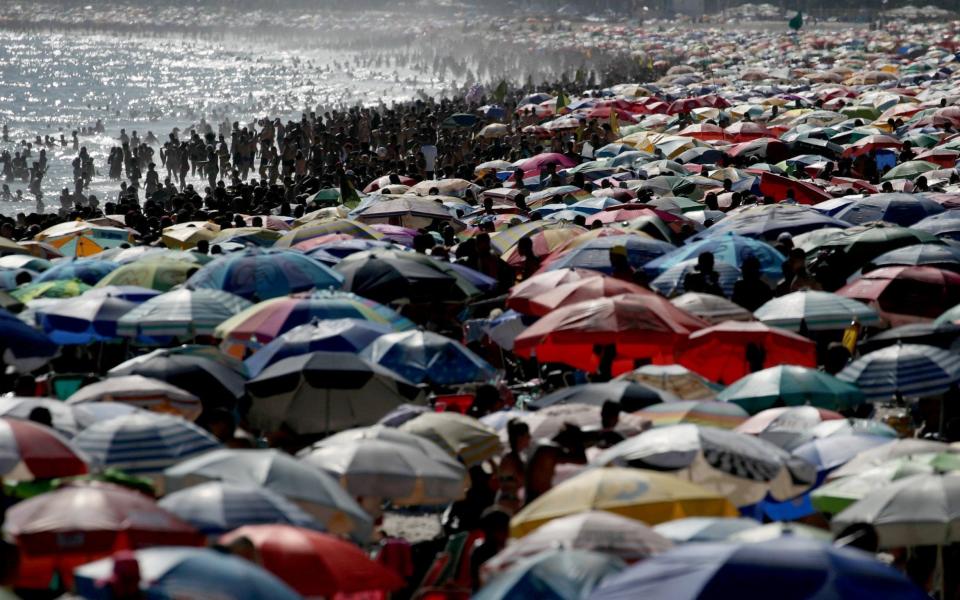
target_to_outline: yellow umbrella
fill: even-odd
[[[209,241],[215,238],[220,229],[216,224],[208,222],[195,221],[177,224],[164,229],[162,239],[164,243],[168,248],[186,250],[195,247],[199,241],[204,240]]]
[[[522,537],[552,519],[591,510],[603,510],[645,522],[650,525],[692,516],[726,517],[739,515],[727,498],[672,475],[641,469],[611,467],[590,469],[559,484],[523,508],[511,521],[511,537]]]
[[[402,425],[401,430],[423,437],[435,443],[453,456],[458,456],[468,468],[481,463],[500,454],[502,447],[498,433],[472,417],[450,412],[441,413],[429,412],[418,416]]]

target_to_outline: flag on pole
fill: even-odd
[[[801,29],[803,25],[803,19],[802,12],[798,11],[794,17],[789,20],[788,25],[792,30],[797,31]]]

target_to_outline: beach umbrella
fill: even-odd
[[[934,325],[955,324],[960,324],[960,304],[958,304],[944,311],[938,318],[934,320]]]
[[[870,402],[888,401],[897,398],[920,398],[945,393],[960,380],[960,358],[951,352],[930,346],[915,344],[900,344],[881,349],[862,356],[847,366],[837,375],[838,379],[858,386]]]
[[[479,292],[472,286],[462,289],[456,276],[441,267],[437,261],[424,256],[417,257],[416,253],[398,252],[390,249],[356,253],[345,258],[336,265],[335,271],[344,277],[343,288],[367,298],[381,302],[387,302],[402,298],[408,298],[412,301],[435,301],[463,299]]]
[[[673,305],[700,318],[711,325],[715,325],[727,321],[753,321],[753,313],[724,297],[711,294],[695,292],[688,292],[670,299]]]
[[[444,222],[452,226],[455,230],[460,231],[466,228],[465,224],[455,218],[454,214],[443,203],[431,198],[425,198],[411,195],[389,197],[384,195],[382,200],[370,204],[352,213],[357,221],[367,225],[378,224],[398,225],[413,229],[425,228],[436,222]],[[414,186],[411,190],[416,190],[418,186]]]
[[[671,393],[664,391],[644,382],[635,382],[622,376],[618,380],[601,383],[588,383],[562,388],[529,402],[529,406],[535,409],[542,409],[561,404],[569,404],[588,405],[600,407],[606,400],[620,403],[624,412],[633,412],[661,402],[670,402],[679,399]]]
[[[805,328],[810,331],[833,330],[842,330],[855,321],[864,326],[878,325],[880,321],[875,311],[868,306],[855,300],[827,292],[810,290],[793,292],[770,300],[754,312],[755,317],[764,324],[793,331],[799,331]]]
[[[784,257],[780,252],[765,242],[732,233],[691,242],[647,263],[644,268],[647,272],[660,274],[677,265],[686,261],[695,260],[704,252],[711,252],[718,263],[725,263],[740,268],[747,257],[754,257],[760,262],[762,275],[776,282],[782,275],[781,269]]]
[[[10,295],[20,302],[25,303],[38,299],[71,298],[78,296],[90,289],[92,287],[79,280],[52,280],[54,281],[36,282],[27,284],[12,291]]]
[[[546,600],[563,600],[573,598],[586,598],[604,579],[622,571],[626,567],[623,561],[611,555],[582,550],[564,550],[549,550],[521,561],[511,568],[489,580],[473,597],[478,600],[498,600],[523,597],[534,597]]]
[[[572,304],[555,310],[532,325],[516,338],[513,352],[523,357],[529,357],[535,353],[539,362],[561,362],[589,371],[596,371],[600,359],[594,351],[596,345],[615,345],[617,354],[626,358],[653,358],[655,362],[672,363],[675,347],[693,331],[703,328],[703,321],[675,307],[666,300],[650,294],[634,295],[630,294]]]
[[[773,522],[732,534],[727,540],[737,542],[757,543],[773,541],[784,538],[798,538],[812,540],[827,544],[831,543],[833,538],[829,531],[816,527],[793,522]]]
[[[939,315],[943,306],[951,306],[960,302],[960,274],[951,271],[925,266],[892,266],[880,268],[866,273],[835,292],[839,295],[873,305],[878,309],[882,317],[896,325],[922,320],[933,319]]]
[[[515,540],[483,565],[481,571],[483,579],[489,581],[492,576],[512,568],[524,560],[550,550],[585,550],[614,556],[628,563],[632,563],[662,552],[673,546],[670,540],[641,522],[606,511],[589,510],[582,513],[552,520],[527,535]]]
[[[408,446],[425,454],[437,461],[456,465],[460,464],[452,457],[452,452],[438,445],[426,437],[398,429],[393,426],[379,424],[371,426],[355,428],[342,431],[320,440],[313,444],[311,448],[315,449],[363,440],[378,440]]]
[[[202,407],[198,397],[180,388],[160,380],[134,374],[116,376],[83,386],[67,399],[67,404],[74,406],[105,401],[127,403],[140,408],[156,412],[178,415],[190,420],[196,419],[200,414]]]
[[[811,430],[818,425],[834,420],[843,420],[842,415],[833,411],[807,406],[785,406],[761,410],[735,428],[737,432],[755,435],[784,449],[788,449],[815,437]]]
[[[648,290],[636,284],[603,275],[578,281],[562,284],[551,290],[529,299],[530,315],[542,316],[559,307],[584,301],[626,294],[648,294]]]
[[[323,528],[321,524],[291,501],[268,489],[258,485],[216,481],[209,481],[165,495],[157,504],[192,525],[206,536],[219,535],[245,525],[266,524],[287,524],[319,530]]]
[[[378,324],[385,324],[396,330],[408,330],[414,327],[413,323],[390,308],[352,293],[339,291],[324,291],[307,295],[305,294],[282,298],[276,298],[255,304],[220,324],[214,332],[214,337],[225,340],[221,347],[231,355],[242,357],[246,348],[256,350],[277,337],[297,326],[330,319],[359,319]]]
[[[108,260],[90,259],[76,259],[57,262],[54,266],[40,274],[34,281],[39,282],[44,282],[60,280],[78,280],[88,285],[94,285],[101,279],[120,266],[119,264]]]
[[[869,266],[874,268],[892,266],[930,266],[960,272],[960,248],[954,246],[930,243],[920,243],[892,250],[872,259]]]
[[[902,163],[894,167],[885,173],[880,180],[887,181],[897,179],[906,179],[913,180],[927,172],[939,169],[941,167],[937,163],[921,160],[915,160]]]
[[[218,597],[227,600],[255,600],[266,598],[281,600],[298,600],[301,596],[281,580],[263,568],[243,558],[207,548],[167,547],[139,549],[130,557],[137,562],[141,590],[145,598],[199,598],[209,595],[210,590],[216,590]],[[112,597],[111,586],[103,584],[115,574],[117,555],[79,566],[73,573],[77,595],[85,599],[106,600]]]
[[[155,501],[144,494],[111,484],[96,482],[74,482],[20,502],[7,510],[4,531],[16,541],[21,556],[16,585],[33,589],[47,589],[56,572],[66,586],[72,585],[72,572],[75,567],[110,555],[116,551],[142,548],[150,546],[201,546],[204,540],[193,527],[157,505]]]
[[[426,412],[400,425],[400,430],[426,438],[445,450],[452,456],[458,457],[468,468],[478,465],[500,453],[502,445],[497,433],[476,419],[458,413],[448,412],[442,413]]]
[[[26,254],[20,254],[16,255],[10,255],[0,256],[0,268],[7,269],[24,269],[37,272],[42,272],[52,267],[53,263],[49,260]]]
[[[379,337],[394,332],[388,325],[357,319],[329,319],[321,320],[296,327],[276,338],[261,348],[244,362],[251,375],[255,376],[268,366],[284,358],[317,351],[358,353]]]
[[[675,544],[714,542],[723,541],[738,533],[755,529],[762,525],[756,519],[741,517],[688,517],[665,522],[655,526],[653,530]]]
[[[556,251],[587,231],[577,225],[562,225],[554,228],[545,229],[528,236],[531,241],[533,253],[538,257],[544,257]],[[502,259],[515,268],[523,265],[524,259],[519,253],[517,245],[512,245],[501,255]]]
[[[30,421],[30,417],[34,410],[41,408],[49,412],[51,417],[53,430],[70,439],[92,421],[92,416],[82,409],[68,405],[57,399],[52,398],[9,396],[0,397],[0,417],[23,421]]]
[[[282,524],[264,524],[243,526],[221,537],[220,544],[229,544],[237,540],[249,540],[257,550],[258,564],[284,581],[304,597],[321,597],[332,598],[342,594],[370,592],[390,593],[406,586],[405,581],[392,570],[370,559],[363,550],[336,537],[308,529]]]
[[[6,479],[16,481],[31,481],[37,479],[48,479],[86,474],[88,458],[80,450],[51,428],[29,421],[4,417],[0,419],[0,476]]]
[[[371,361],[395,372],[413,383],[428,383],[436,385],[447,385],[478,381],[491,381],[496,378],[496,370],[484,360],[458,342],[439,334],[418,329],[410,331],[385,334],[376,339],[362,352],[363,356]]]
[[[668,297],[680,295],[688,291],[685,286],[689,275],[699,272],[698,258],[683,261],[675,264],[664,271],[650,282],[651,287],[661,294]],[[718,283],[725,296],[732,296],[735,284],[740,277],[740,271],[736,266],[723,262],[715,262],[714,269],[718,276]]]
[[[187,250],[194,247],[201,241],[205,241],[209,242],[214,239],[220,230],[219,226],[211,222],[192,221],[188,222],[179,223],[163,229],[162,241],[167,248],[182,250]]]
[[[587,269],[563,268],[555,270],[543,271],[536,274],[512,287],[507,299],[507,306],[512,309],[524,314],[533,314],[532,311],[536,310],[531,303],[534,299],[550,292],[561,285],[583,281],[587,279],[599,277],[600,273],[596,271]]]
[[[463,466],[448,456],[427,453],[409,443],[373,438],[358,438],[331,444],[319,444],[301,451],[298,456],[301,461],[334,477],[351,496],[388,499],[395,505],[441,504],[462,498],[466,488],[466,471]]]
[[[938,203],[921,195],[900,193],[889,193],[872,195],[855,201],[832,215],[836,217],[855,225],[861,225],[875,221],[883,221],[907,227],[931,215],[942,213],[945,209]]]
[[[0,339],[0,356],[4,362],[24,372],[29,372],[45,364],[58,353],[59,347],[47,335],[34,329],[6,310],[0,308],[0,328],[4,332]]]
[[[142,411],[133,413],[92,424],[73,439],[75,445],[91,457],[92,462],[101,467],[118,469],[133,475],[159,475],[166,468],[182,460],[217,448],[220,444],[212,435],[190,422],[175,416]]]
[[[35,311],[37,321],[53,342],[61,344],[86,344],[98,341],[112,340],[117,338],[117,322],[122,316],[137,306],[135,302],[107,295],[87,293],[77,297],[65,299],[53,305],[39,308]]]
[[[63,222],[48,228],[34,236],[34,240],[48,243],[64,256],[75,257],[83,257],[95,255],[107,249],[117,247],[125,243],[130,243],[134,240],[129,229],[94,225],[79,219],[72,222]]]
[[[310,222],[286,232],[274,245],[275,248],[287,248],[308,240],[328,235],[342,233],[356,238],[375,239],[382,239],[382,235],[368,225],[349,219],[340,218],[334,221],[318,223]]]
[[[511,537],[521,537],[555,519],[592,510],[603,510],[653,525],[685,516],[736,516],[736,510],[725,498],[700,486],[672,475],[639,469],[611,468],[588,469],[558,484],[526,505],[511,521]]]
[[[692,333],[678,351],[678,362],[715,382],[731,383],[760,368],[786,364],[816,367],[816,345],[803,336],[759,322],[728,321]]]
[[[164,293],[148,300],[125,314],[118,320],[117,333],[125,337],[153,338],[162,337],[182,337],[189,338],[213,334],[215,328],[230,317],[251,306],[250,302],[236,295],[219,290],[205,289],[194,290],[186,289],[180,289]]]
[[[799,406],[806,405],[833,410],[843,410],[851,408],[866,401],[864,394],[857,387],[816,369],[794,365],[777,365],[743,376],[717,395],[717,401],[736,403],[752,414],[777,406]]]
[[[169,258],[164,255],[155,256],[149,255],[144,259],[122,265],[100,280],[97,287],[112,286],[138,286],[165,292],[183,283],[200,268],[200,264],[188,261]]]
[[[866,264],[874,258],[891,250],[920,243],[940,243],[939,239],[932,234],[916,229],[902,227],[879,222],[858,226],[854,226],[830,236],[813,248],[808,248],[808,254],[815,254],[827,250],[843,250],[844,263],[854,266]]]
[[[391,175],[385,175],[374,180],[367,184],[363,191],[364,194],[369,194],[375,192],[381,188],[390,186],[395,184],[391,180]],[[396,185],[412,186],[416,184],[418,180],[405,176],[397,176],[398,181]]]
[[[422,391],[392,371],[350,353],[314,352],[282,359],[266,368],[246,384],[252,403],[247,417],[254,426],[267,431],[276,431],[285,425],[299,434],[328,433],[358,426],[375,424],[380,416],[404,402],[420,401]]]
[[[784,600],[798,600],[811,598],[865,600],[881,596],[917,600],[925,598],[926,594],[901,573],[864,552],[852,549],[834,547],[821,541],[791,536],[766,542],[712,543],[683,545],[643,562],[605,580],[590,596],[590,600],[617,600],[640,597],[670,598],[674,600],[717,600],[735,597],[747,600],[769,598],[772,590]]]
[[[954,210],[950,210],[943,213],[925,218],[913,224],[910,228],[914,230],[934,235],[941,239],[955,240],[960,240],[960,213]]]
[[[579,238],[572,241],[569,249],[561,248],[558,253],[547,260],[546,268],[550,270],[570,268],[571,269],[589,269],[608,274],[612,273],[613,268],[610,262],[610,250],[615,247],[623,247],[626,251],[628,261],[633,268],[638,269],[643,267],[652,260],[674,250],[675,246],[665,241],[659,240],[642,233],[626,233],[617,235],[606,235],[589,239]],[[583,243],[578,243],[577,239],[584,239]],[[592,233],[583,235],[595,235]]]
[[[339,288],[344,278],[319,262],[297,252],[286,250],[269,250],[251,249],[244,252],[228,254],[202,267],[186,281],[189,288],[222,290],[255,301],[316,289]]]
[[[600,430],[602,423],[601,406],[572,403],[562,403],[517,416],[516,419],[527,424],[532,440],[552,439],[569,425],[577,426],[582,430],[593,431]],[[618,422],[613,430],[623,438],[632,436],[649,427],[649,423],[639,416],[629,413],[619,416]],[[506,440],[507,436],[504,429],[499,429],[501,438]]]
[[[235,484],[265,488],[290,500],[323,525],[326,530],[336,534],[352,534],[359,539],[366,539],[372,529],[372,520],[335,479],[276,449],[221,449],[210,451],[175,464],[163,471],[166,492],[175,492],[207,481],[220,481]]]
[[[860,453],[867,450],[893,442],[894,438],[889,437],[863,434],[848,434],[813,439],[802,443],[791,449],[792,454],[815,466],[820,477],[846,463]]]
[[[645,365],[617,377],[617,380],[637,383],[665,391],[682,400],[705,400],[712,399],[721,388],[700,375],[681,365],[676,364],[672,365]]]
[[[737,405],[712,401],[685,400],[681,401],[667,402],[650,406],[634,414],[650,421],[654,427],[663,427],[686,423],[726,429],[733,429],[739,425],[748,418],[748,413]]]
[[[265,248],[271,246],[283,235],[282,231],[290,230],[289,226],[285,226],[281,231],[265,227],[254,227],[243,227],[222,229],[214,238],[209,241],[210,245],[230,243],[238,243],[248,246]]]
[[[667,471],[722,495],[738,506],[756,504],[769,495],[780,502],[805,492],[816,481],[813,465],[791,455],[773,444],[752,436],[712,427],[687,424],[652,429],[603,451],[594,462],[599,465],[626,465]]]
[[[213,347],[193,345],[158,349],[151,352],[128,360],[109,370],[108,375],[112,379],[121,376],[137,375],[162,381],[182,389],[213,405],[231,404],[233,399],[241,397],[245,390],[244,368],[243,364],[228,357]]]
[[[733,233],[743,236],[764,239],[774,239],[782,233],[798,234],[826,227],[847,228],[849,223],[827,216],[808,206],[778,203],[770,205],[749,205],[727,213],[728,216],[704,231],[696,235],[693,239],[699,239]]]

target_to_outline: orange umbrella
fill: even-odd
[[[613,297],[586,301],[562,307],[549,313],[523,332],[515,341],[514,353],[526,357],[536,356],[540,362],[560,362],[583,370],[594,371],[600,366],[599,346],[614,345],[619,361],[614,365],[613,374],[628,371],[633,365],[633,361],[624,359],[649,359],[656,363],[669,364],[674,362],[674,348],[691,333],[706,326],[705,322],[674,306],[667,300],[654,294],[627,294]]]
[[[579,281],[590,278],[596,278],[602,276],[601,272],[585,269],[571,269],[566,268],[547,271],[543,271],[516,285],[512,288],[506,302],[508,307],[525,314],[538,314],[532,306],[531,301],[563,284]]]
[[[613,278],[605,275],[562,284],[530,300],[531,315],[543,316],[557,308],[589,300],[611,297],[624,294],[653,294],[653,292],[633,283]]]
[[[807,338],[789,331],[772,327],[759,322],[727,321],[698,331],[689,336],[679,353],[679,363],[714,381],[729,384],[754,371],[782,364],[791,364],[816,368],[816,345]],[[751,366],[751,357],[759,364]]]

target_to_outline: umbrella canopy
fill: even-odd
[[[286,425],[299,434],[328,433],[362,425],[372,425],[381,416],[402,403],[421,400],[421,391],[392,371],[349,353],[314,352],[283,359],[269,366],[247,384],[247,390],[253,401],[247,416],[255,427],[269,431],[275,431]]]
[[[683,400],[705,400],[712,399],[721,388],[698,374],[681,365],[646,365],[620,375],[617,379],[641,384],[663,390]]]
[[[274,449],[250,450],[221,449],[211,451],[178,463],[164,471],[165,489],[170,492],[188,488],[193,485],[210,481],[218,481],[265,488],[292,501],[324,526],[326,530],[336,534],[352,534],[359,539],[365,539],[372,529],[372,520],[344,489],[332,478],[284,453]]]
[[[163,253],[155,257],[151,256],[124,264],[111,272],[98,282],[98,287],[113,286],[137,286],[165,292],[183,283],[201,267],[198,263],[187,260],[175,259]]]
[[[760,527],[761,523],[751,518],[692,517],[688,517],[659,524],[653,530],[676,544],[714,542],[726,540],[736,533],[747,531]]]
[[[653,405],[635,414],[649,420],[656,427],[663,427],[686,423],[726,429],[732,429],[738,426],[749,417],[745,410],[734,404],[711,401],[690,400],[686,401],[667,402]]]
[[[894,266],[880,268],[866,273],[837,291],[838,295],[868,303],[878,308],[882,316],[895,325],[918,320],[931,320],[937,317],[944,306],[951,306],[960,302],[960,274],[934,267],[920,266]]]
[[[628,261],[633,268],[638,269],[643,267],[652,260],[662,256],[674,250],[675,246],[665,241],[655,239],[645,234],[633,233],[625,233],[617,235],[604,235],[590,239],[576,238],[566,246],[559,249],[547,262],[547,269],[577,268],[589,269],[609,274],[614,270],[610,261],[610,250],[615,247],[623,247],[626,251]],[[592,232],[583,236],[597,235]],[[582,239],[582,243],[577,242]]]
[[[302,242],[319,237],[340,233],[350,235],[357,238],[374,239],[380,239],[384,237],[370,226],[348,219],[339,218],[335,221],[320,223],[311,222],[287,232],[274,244],[274,248],[288,248]]]
[[[530,314],[538,316],[542,316],[557,308],[584,301],[626,294],[644,294],[650,292],[637,284],[601,275],[597,277],[590,277],[580,281],[575,281],[559,285],[553,289],[534,297],[528,299]],[[517,285],[514,289],[521,287]]]
[[[448,412],[442,413],[428,412],[411,419],[400,426],[400,430],[426,438],[445,450],[452,456],[457,457],[469,468],[479,464],[499,454],[502,449],[501,441],[497,433],[476,419],[458,413]]]
[[[17,585],[28,588],[47,589],[54,573],[60,573],[65,585],[71,585],[73,567],[110,555],[117,550],[169,545],[192,546],[202,545],[203,539],[193,527],[157,505],[154,500],[138,492],[110,484],[95,482],[75,482],[16,504],[7,511],[3,530],[14,538],[20,551]]]
[[[30,283],[17,288],[10,293],[10,295],[21,302],[26,303],[32,300],[41,299],[49,299],[72,298],[78,296],[92,288],[79,280],[53,280],[51,281]]]
[[[190,422],[175,416],[139,411],[92,424],[73,439],[76,446],[89,455],[94,463],[101,467],[118,469],[131,474],[159,475],[166,468],[184,459],[206,452],[219,446],[219,442],[209,433]]]
[[[76,279],[88,285],[94,285],[121,265],[107,260],[89,259],[74,259],[57,262],[54,266],[40,274],[34,281],[41,282]]]
[[[838,373],[838,379],[858,386],[869,400],[874,402],[890,400],[896,398],[912,398],[930,396],[946,392],[960,380],[960,357],[953,353],[935,347],[916,344],[898,344],[869,353],[859,358]]]
[[[897,458],[920,454],[951,452],[949,444],[927,440],[908,438],[896,439],[891,443],[883,445],[861,452],[846,464],[831,473],[828,478],[832,480],[862,474],[871,469]]]
[[[684,343],[679,353],[679,362],[713,381],[731,383],[756,370],[781,364],[791,364],[816,368],[817,362],[815,344],[803,336],[758,322],[727,321],[692,333]]]
[[[496,376],[496,370],[484,360],[458,342],[439,334],[422,330],[404,332],[389,333],[374,340],[363,352],[363,356],[371,361],[397,373],[406,379],[415,383],[429,383],[437,385],[460,384],[475,381],[492,381]]]
[[[64,256],[77,257],[91,256],[101,252],[133,241],[132,235],[128,229],[95,225],[78,219],[73,222],[60,223],[44,230],[35,236],[34,240],[48,243]]]
[[[65,344],[85,344],[97,341],[111,340],[119,337],[116,332],[118,319],[137,306],[136,302],[105,294],[93,294],[89,293],[77,297],[66,299],[54,305],[38,308],[36,312],[37,321],[54,342]]]
[[[757,543],[716,543],[694,544],[678,547],[645,561],[609,578],[590,596],[591,600],[617,600],[640,597],[670,598],[677,600],[717,600],[736,597],[751,600],[768,599],[774,586],[778,597],[791,600],[814,598],[846,598],[864,600],[881,596],[920,600],[927,595],[898,571],[857,550],[833,547],[823,542],[795,537]]]
[[[371,591],[392,592],[405,586],[404,580],[391,570],[370,559],[361,549],[336,537],[311,530],[282,524],[246,525],[219,538],[221,544],[228,544],[239,539],[250,540],[256,548],[259,565],[280,578],[305,597],[324,597],[331,598],[337,595]]]
[[[807,406],[786,406],[761,410],[742,423],[735,430],[739,432],[758,436],[782,448],[788,449],[815,437],[812,432],[817,425],[831,421],[843,419],[842,415],[833,411]]]
[[[587,470],[564,481],[526,505],[511,521],[511,536],[518,537],[525,535],[552,520],[591,510],[603,510],[650,524],[655,524],[688,516],[736,516],[736,510],[725,498],[698,485],[667,474],[639,469],[611,468],[596,468]]]
[[[673,546],[670,540],[641,522],[606,511],[589,510],[582,513],[555,519],[513,542],[483,565],[481,573],[486,581],[493,575],[509,569],[528,558],[553,549],[572,549],[592,551],[614,556],[628,563],[639,561],[664,551]]]
[[[151,352],[128,360],[112,368],[108,373],[111,378],[130,375],[137,375],[162,381],[185,390],[212,405],[230,405],[232,400],[243,395],[245,390],[242,364],[224,355],[215,348],[207,346],[187,345],[182,347],[157,349]]]
[[[781,267],[785,258],[780,252],[765,242],[732,233],[691,242],[647,263],[644,267],[648,272],[661,273],[674,266],[685,261],[697,259],[704,252],[711,252],[717,261],[740,268],[746,258],[753,257],[760,261],[762,275],[774,281],[778,280],[782,275]]]
[[[47,363],[58,351],[58,346],[44,334],[34,329],[4,309],[0,309],[0,327],[3,331],[3,336],[0,336],[0,351],[3,361],[25,372],[31,371]]]
[[[795,331],[805,328],[810,331],[831,330],[843,330],[855,320],[864,326],[879,325],[879,316],[868,306],[855,300],[827,292],[817,291],[798,291],[775,298],[769,301],[755,311],[756,318],[767,325]]]
[[[365,297],[381,302],[388,302],[402,298],[408,298],[412,301],[458,300],[476,294],[478,290],[472,286],[461,288],[459,279],[437,261],[416,253],[387,250],[376,250],[351,254],[336,265],[335,270],[344,277],[343,288]]]
[[[816,369],[793,365],[778,365],[747,375],[736,381],[716,396],[719,401],[736,403],[752,414],[777,406],[795,406],[806,405],[833,410],[844,410],[865,402],[866,398],[859,388]]]
[[[600,406],[607,401],[620,402],[623,412],[633,412],[661,402],[669,402],[679,400],[673,394],[641,381],[633,381],[625,375],[615,381],[583,384],[562,388],[532,401],[528,404],[535,409],[542,409],[561,404],[574,404]]]
[[[626,440],[606,450],[597,457],[596,464],[634,465],[643,468],[672,471],[680,477],[723,495],[739,507],[761,502],[768,494],[778,500],[786,500],[803,492],[814,483],[815,475],[812,465],[791,455],[774,445],[752,436],[710,427],[683,424],[655,429]]]
[[[193,421],[198,417],[202,409],[200,399],[187,391],[163,381],[139,375],[120,375],[81,387],[67,399],[67,403],[74,406],[103,401],[126,403],[136,407],[162,413],[174,414]]]
[[[902,163],[894,167],[885,173],[881,178],[883,181],[887,181],[897,179],[904,179],[913,180],[927,172],[939,169],[940,165],[936,163],[922,160],[915,160]]]
[[[153,338],[162,337],[183,337],[188,338],[213,334],[215,328],[230,317],[251,306],[247,300],[224,291],[207,289],[194,290],[186,289],[177,289],[152,298],[128,312],[118,320],[117,331],[119,335],[126,337]]]
[[[256,376],[266,367],[285,358],[317,351],[358,353],[380,337],[393,332],[392,328],[387,325],[358,319],[330,319],[317,321],[296,327],[274,339],[245,361],[246,366],[251,375]]]
[[[215,589],[218,595],[233,600],[254,600],[265,598],[280,600],[298,600],[300,595],[271,573],[245,559],[211,549],[203,548],[172,547],[168,548],[156,547],[136,551],[132,555],[138,566],[141,590],[146,598],[199,598],[209,595],[211,589]],[[74,572],[76,592],[80,597],[99,600],[108,600],[111,596],[110,587],[103,584],[115,574],[115,557],[108,557],[79,567]]]
[[[87,457],[53,429],[28,421],[9,418],[0,418],[0,476],[8,480],[25,481],[82,475],[88,472]]]
[[[708,323],[713,325],[728,321],[752,321],[754,317],[750,311],[723,297],[705,293],[688,292],[670,299],[673,305],[700,318]]]
[[[373,438],[358,438],[331,444],[321,443],[300,452],[299,457],[301,461],[336,478],[350,495],[386,499],[397,505],[441,504],[462,498],[466,488],[466,471],[463,466],[448,456],[428,453],[409,443]]]
[[[609,555],[582,550],[552,550],[527,559],[495,577],[480,589],[473,597],[478,600],[497,600],[526,597],[548,600],[561,600],[573,598],[584,598],[606,578],[622,571],[626,567],[622,560]]]
[[[344,278],[318,261],[297,252],[288,250],[266,250],[252,249],[241,253],[231,253],[203,266],[187,280],[186,285],[194,289],[214,289],[229,292],[253,301],[264,300],[293,293],[316,289],[339,288]]]
[[[920,243],[892,250],[872,259],[869,266],[873,267],[900,266],[931,266],[960,272],[960,248],[953,246],[930,243]]]
[[[677,263],[666,270],[650,282],[650,286],[662,295],[669,297],[680,295],[688,291],[695,291],[687,288],[691,275],[699,275],[700,270],[697,258]],[[740,270],[735,266],[722,262],[715,262],[714,271],[717,275],[717,283],[724,296],[732,296],[735,284],[740,277]]]
[[[945,208],[933,200],[917,194],[893,193],[873,195],[858,199],[839,211],[833,214],[836,218],[846,221],[854,225],[861,225],[876,221],[882,221],[908,227],[926,217],[944,212]]]
[[[848,228],[849,224],[841,220],[826,216],[808,206],[779,203],[770,205],[749,205],[730,212],[727,217],[699,234],[695,238],[713,237],[729,233],[760,239],[774,239],[782,232],[798,234],[826,227]]]
[[[70,406],[57,399],[34,397],[5,396],[0,398],[0,417],[23,421],[30,421],[30,416],[36,408],[45,408],[50,414],[53,429],[67,438],[71,438],[92,421],[92,415],[83,409]]]
[[[600,273],[596,271],[587,269],[563,268],[559,269],[540,272],[512,287],[506,302],[508,307],[524,314],[534,314],[533,311],[540,310],[531,303],[537,298],[551,292],[556,288],[564,284],[580,282],[592,278],[600,277]]]
[[[535,353],[540,362],[561,362],[589,371],[595,371],[599,365],[599,358],[594,351],[595,345],[615,345],[617,356],[629,358],[650,358],[671,363],[675,346],[692,332],[705,326],[704,322],[675,307],[666,300],[651,294],[629,294],[574,304],[557,309],[535,323],[516,338],[514,350],[519,356],[529,357]]]
[[[168,494],[158,502],[159,506],[169,511],[195,527],[205,535],[219,535],[245,525],[264,524],[286,524],[320,530],[323,526],[295,504],[276,493],[259,485],[209,481]]]

